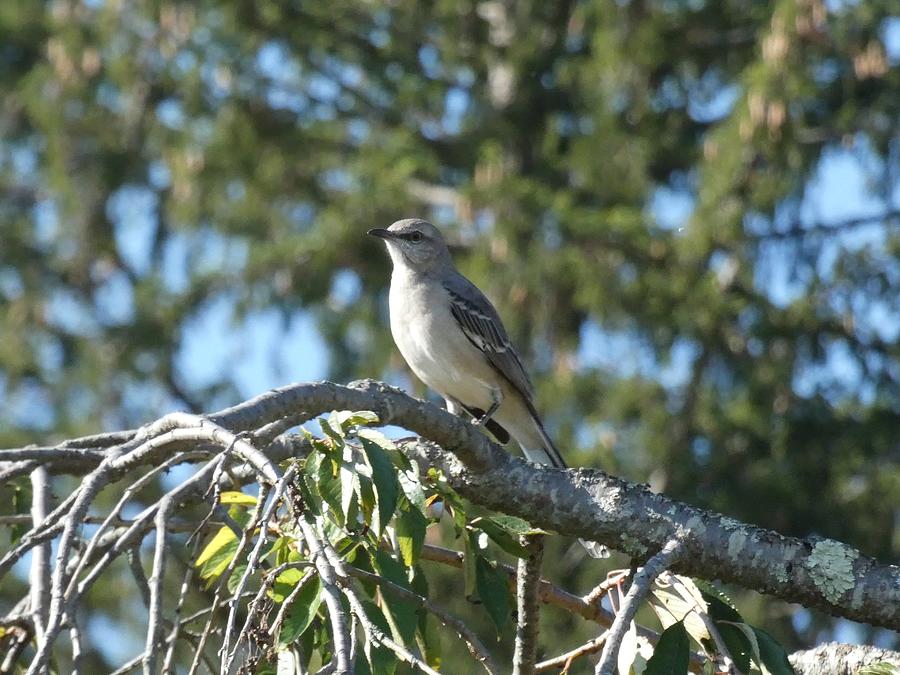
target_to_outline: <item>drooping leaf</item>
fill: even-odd
[[[397,666],[397,659],[391,651],[379,644],[374,644],[367,640],[364,645],[364,649],[370,672],[374,675],[393,675]],[[366,617],[385,634],[390,634],[391,630],[388,622],[381,610],[372,602],[364,600],[362,602]]]
[[[752,627],[756,637],[761,663],[765,670],[763,671],[764,675],[795,675],[794,670],[789,661],[786,653],[781,644],[765,631],[754,626]],[[858,671],[858,675],[863,672],[862,669]],[[869,675],[878,675],[874,673]]]
[[[476,558],[476,584],[479,596],[484,606],[494,623],[499,634],[508,621],[510,609],[510,597],[505,573],[494,564],[479,554]]]
[[[276,675],[297,675],[302,672],[300,665],[298,656],[295,650],[287,648],[277,650],[277,660]]]
[[[721,621],[715,624],[728,650],[734,661],[737,668],[743,673],[748,673],[756,652],[747,635],[739,626],[744,625],[743,622],[731,622]]]
[[[687,632],[682,622],[672,624],[663,632],[654,649],[653,655],[647,662],[643,675],[673,675],[687,673],[690,661],[690,645]]]
[[[404,563],[410,567],[418,561],[425,540],[427,525],[427,520],[417,508],[406,502],[395,520],[395,528],[399,549]]]
[[[637,631],[635,622],[631,621],[627,630],[624,635],[619,647],[619,651],[617,655],[617,667],[619,673],[632,673],[636,675],[642,673],[646,665],[646,660],[644,656],[641,652],[641,638],[637,635]]]
[[[323,416],[317,419],[322,430],[333,442],[336,448],[344,445],[344,435],[340,425],[335,418],[336,413],[332,412],[328,421]]]
[[[391,631],[396,639],[406,645],[413,644],[418,618],[417,612],[418,606],[405,598],[401,598],[389,592],[381,592],[382,607],[385,611],[385,615],[391,627]],[[384,550],[375,550],[373,562],[378,573],[387,580],[407,590],[412,591],[408,576],[407,569]]]
[[[414,471],[415,468],[407,456],[398,448],[396,444],[385,436],[380,432],[374,429],[362,428],[356,430],[357,438],[365,439],[378,445],[390,458],[395,466],[404,471]]]
[[[324,503],[328,505],[330,514],[340,527],[345,525],[345,512],[342,506],[342,491],[341,474],[337,465],[330,457],[324,457],[318,468],[317,485],[318,491]]]
[[[707,604],[710,617],[715,621],[729,621],[737,623],[743,622],[743,619],[733,605],[728,597],[713,587],[707,584],[705,588],[701,586],[701,592],[703,597]]]
[[[701,644],[710,639],[709,633],[703,617],[708,613],[707,603],[701,591],[690,578],[665,572],[654,581],[648,603],[657,615],[664,629],[678,622],[682,622],[690,637]]]
[[[195,566],[200,568],[200,578],[213,580],[223,573],[230,563],[238,547],[238,541],[234,532],[228,526],[223,526],[206,545],[195,562]]]
[[[314,619],[321,603],[321,582],[318,575],[312,575],[312,578],[305,582],[292,603],[282,624],[278,640],[280,645],[290,644],[305,632]]]
[[[356,484],[358,480],[354,465],[353,448],[348,445],[343,447],[342,457],[339,471],[341,490],[341,512],[348,527],[353,524],[351,509],[355,506],[357,490]]]
[[[379,445],[364,437],[360,438],[366,460],[372,472],[372,479],[377,494],[378,512],[377,535],[381,533],[390,521],[395,511],[400,490],[394,465],[386,453]]]
[[[380,421],[377,415],[371,411],[339,411],[331,414],[328,422],[334,427],[338,427],[346,433],[353,427],[360,426],[376,425]]]

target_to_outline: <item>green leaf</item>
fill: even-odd
[[[441,653],[441,635],[437,620],[429,614],[424,613],[421,619],[416,641],[426,663],[436,670],[440,670],[442,660]]]
[[[405,471],[413,471],[415,468],[409,459],[393,442],[377,430],[365,428],[356,429],[356,434],[359,439],[365,439],[376,444],[385,451],[395,465]]]
[[[738,669],[744,673],[748,673],[756,651],[744,631],[739,627],[744,622],[728,622],[723,621],[715,623]]]
[[[688,635],[682,622],[678,622],[673,624],[662,633],[651,657],[647,662],[643,675],[671,675],[687,673],[690,660],[690,648]]]
[[[344,436],[341,427],[334,417],[336,413],[332,413],[328,421],[323,417],[318,418],[318,421],[322,430],[334,443],[336,447],[342,447],[344,444]]]
[[[258,500],[256,497],[237,491],[225,491],[220,494],[220,503],[225,504],[252,505],[250,506],[257,505]]]
[[[520,536],[532,534],[550,534],[546,531],[535,527],[523,519],[508,515],[493,515],[490,519],[504,529],[515,535]]]
[[[759,664],[761,660],[760,655],[759,647],[756,635],[753,629],[749,624],[742,622],[737,623],[727,622],[720,622],[720,630],[722,625],[730,625],[741,631],[746,639],[750,652],[751,664]]]
[[[743,619],[726,595],[714,587],[708,584],[697,584],[701,589],[702,595],[707,604],[709,615],[714,621],[729,621],[737,623],[742,623]]]
[[[200,568],[200,578],[205,579],[214,579],[223,573],[228,566],[237,550],[238,542],[236,535],[229,527],[223,526],[213,537],[205,547],[196,560],[195,566]]]
[[[381,593],[382,607],[386,612],[386,617],[391,627],[391,632],[397,640],[406,645],[410,645],[413,641],[418,620],[417,605],[407,600],[399,598],[387,592]],[[408,577],[408,571],[403,565],[383,550],[375,550],[373,563],[378,573],[387,580],[411,592],[412,590]]]
[[[782,645],[775,640],[770,634],[763,630],[754,626],[752,628],[755,634],[758,646],[761,663],[764,668],[764,675],[794,675],[794,671],[789,661],[786,653]],[[858,675],[864,671],[860,670]]]
[[[366,641],[364,649],[371,675],[393,675],[397,665],[397,660],[393,653],[385,647]],[[366,615],[373,624],[386,634],[391,632],[389,624],[380,609],[373,602],[362,600],[363,607]]]
[[[303,586],[296,596],[287,613],[282,624],[278,639],[279,645],[285,645],[293,642],[304,633],[314,619],[321,603],[321,582],[318,575],[313,574],[311,579],[305,581]]]
[[[324,457],[318,468],[317,485],[318,491],[323,501],[329,506],[329,511],[333,518],[342,528],[345,524],[345,513],[342,507],[342,489],[341,476],[338,465],[329,457]]]
[[[488,537],[508,553],[519,558],[527,558],[529,554],[528,550],[518,541],[517,537],[492,518],[488,517],[479,517],[472,521],[471,526],[479,528],[486,533]]]
[[[329,420],[330,424],[340,427],[344,432],[348,432],[352,427],[360,426],[377,425],[380,421],[377,415],[371,411],[340,411],[332,414]]]
[[[395,530],[401,555],[406,566],[412,566],[418,561],[424,542],[428,523],[425,517],[417,508],[406,502],[395,521]]]
[[[363,516],[363,520],[366,526],[373,527],[373,518],[376,512],[376,493],[373,486],[373,482],[368,476],[357,474],[356,479],[356,488],[359,506]],[[377,529],[377,521],[374,524]]]
[[[467,532],[463,538],[464,546],[463,573],[464,581],[464,592],[466,599],[473,600],[477,600],[476,573],[476,563],[478,547],[477,545],[476,536],[473,532]]]
[[[387,454],[379,445],[364,437],[360,437],[361,442],[367,462],[372,472],[372,478],[378,498],[378,518],[377,535],[381,534],[393,516],[397,503],[400,490],[394,466]]]
[[[355,524],[351,517],[353,515],[351,512],[355,499],[357,490],[356,485],[358,478],[354,466],[353,447],[349,446],[344,446],[339,471],[341,490],[341,512],[348,527]]]
[[[304,576],[304,572],[296,568],[290,568],[281,572],[275,579],[271,588],[267,591],[267,595],[277,603],[282,603]]]
[[[510,606],[509,590],[507,584],[506,574],[494,564],[479,554],[476,558],[476,585],[479,596],[496,627],[499,635],[509,618]]]

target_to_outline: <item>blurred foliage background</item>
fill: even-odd
[[[5,0],[0,9],[0,442],[6,447],[139,424],[176,407],[204,412],[298,379],[378,377],[422,394],[393,347],[386,321],[387,258],[364,230],[417,214],[442,225],[462,270],[491,295],[530,367],[547,424],[573,464],[599,466],[680,499],[790,534],[834,537],[894,563],[900,552],[900,367],[898,363],[900,324],[900,22],[894,1],[790,0],[627,0],[366,2]],[[737,600],[747,619],[768,628],[790,650],[831,638],[898,646],[897,636],[841,622],[745,592]],[[603,575],[558,541],[546,557],[549,574],[583,593]],[[124,599],[99,592],[92,635],[140,622]],[[574,645],[590,628],[549,611],[543,643]],[[459,579],[436,574],[431,588],[447,601],[458,596]],[[95,645],[92,659],[116,659]]]

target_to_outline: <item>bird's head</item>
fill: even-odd
[[[433,224],[422,219],[413,218],[396,221],[388,229],[378,228],[369,230],[368,235],[384,239],[395,268],[409,268],[414,271],[424,273],[440,268],[451,261],[449,251],[441,233]]]

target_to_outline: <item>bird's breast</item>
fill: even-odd
[[[404,359],[419,379],[442,396],[455,398],[468,405],[483,407],[490,404],[490,368],[485,359],[466,338],[451,315],[446,291],[438,284],[407,283],[406,279],[395,277],[392,281],[389,299],[391,329],[394,340]]]

